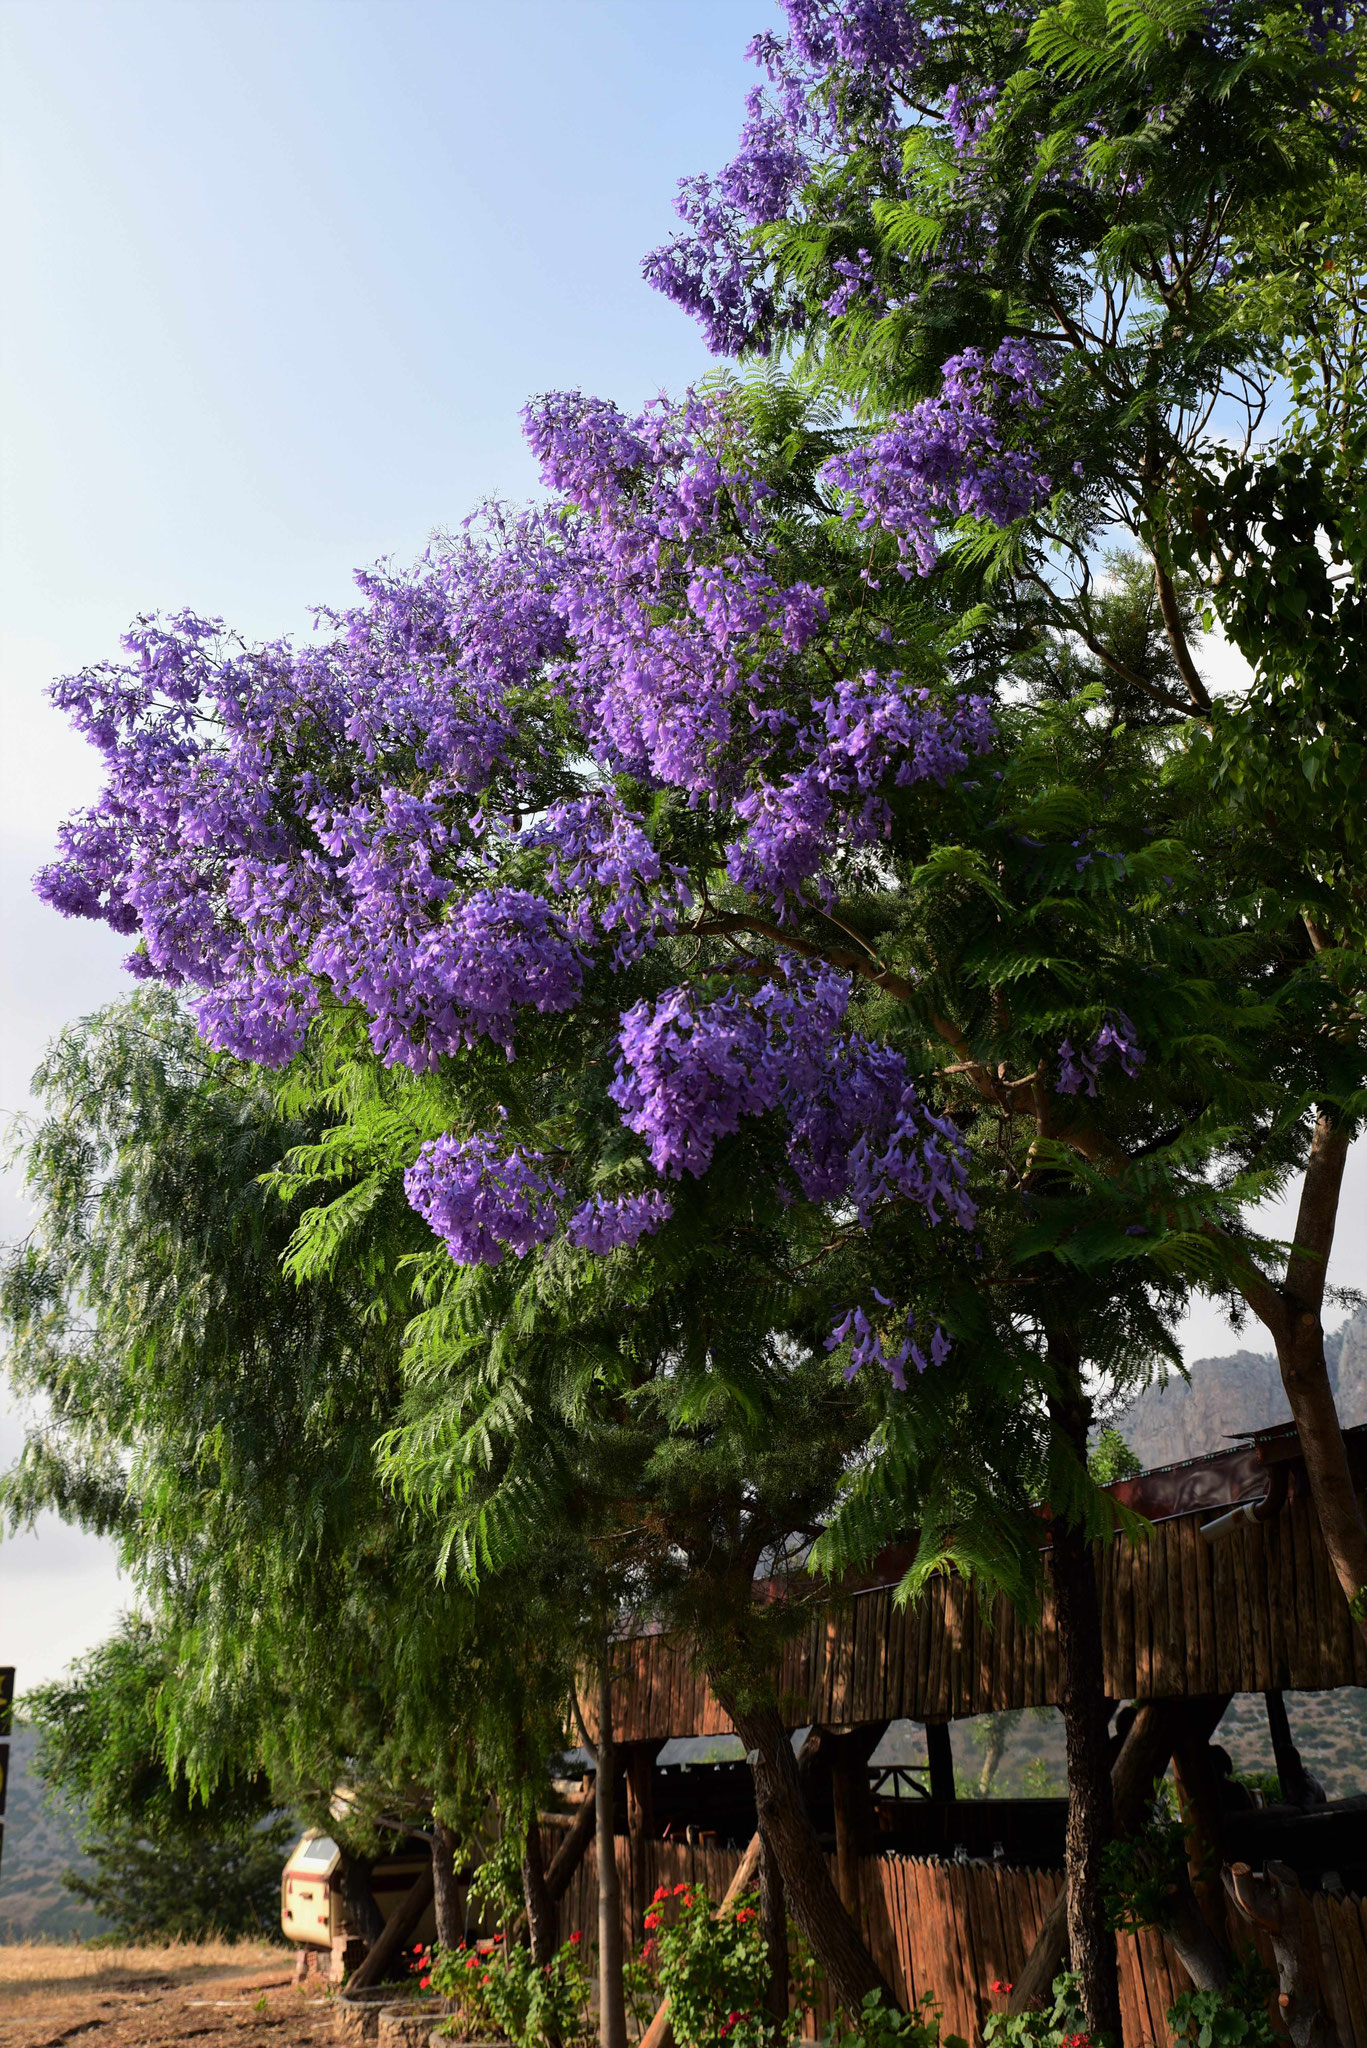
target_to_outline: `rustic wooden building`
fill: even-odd
[[[935,1991],[951,2028],[973,2039],[1004,1996],[990,1987],[1016,1981],[1061,1885],[1061,1808],[1049,1802],[955,1802],[947,1726],[956,1719],[1059,1702],[1057,1641],[1047,1596],[1038,1627],[1024,1626],[1003,1598],[988,1602],[956,1575],[941,1577],[914,1607],[899,1607],[894,1592],[906,1560],[895,1557],[817,1606],[783,1652],[779,1694],[788,1725],[831,1731],[825,1774],[814,1788],[814,1818],[830,1828],[841,1891],[861,1917],[877,1960],[901,1996]],[[1222,1830],[1221,1852],[1259,1861],[1263,1833],[1301,1878],[1305,1937],[1319,1970],[1321,1994],[1347,2048],[1367,2047],[1367,1798],[1298,1816],[1220,1823],[1200,1759],[1232,1695],[1367,1686],[1367,1649],[1329,1566],[1291,1429],[1266,1431],[1224,1452],[1119,1483],[1112,1491],[1148,1523],[1138,1537],[1122,1536],[1096,1551],[1108,1690],[1115,1701],[1188,1703],[1168,1711],[1176,1727],[1191,1723],[1184,1770],[1201,1825]],[[612,1717],[625,1757],[627,1829],[619,1843],[625,1907],[637,1916],[657,1884],[694,1876],[722,1895],[754,1816],[735,1806],[733,1827],[703,1825],[693,1846],[677,1840],[679,1815],[657,1821],[654,1794],[677,1806],[678,1792],[654,1767],[665,1741],[732,1732],[686,1641],[647,1632],[619,1645]],[[1163,2015],[1187,1980],[1156,1934],[1121,1939],[1126,2048],[1166,2040]],[[900,1719],[926,1725],[930,1767],[929,1798],[880,1799],[868,1760],[884,1728]],[[561,1905],[566,1927],[592,1925],[594,1879],[585,1863]],[[1367,1429],[1348,1433],[1361,1480],[1367,1480]],[[712,1794],[714,1824],[728,1795],[719,1780]]]

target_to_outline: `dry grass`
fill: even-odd
[[[154,1984],[168,1988],[187,1985],[205,1977],[255,1973],[292,1964],[294,1951],[281,1946],[249,1941],[217,1940],[200,1943],[178,1942],[157,1945],[93,1948],[74,1943],[36,1941],[0,1946],[0,1994],[7,2006],[50,1999],[55,1992],[70,1995]]]

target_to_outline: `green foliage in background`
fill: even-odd
[[[269,1780],[253,1769],[224,1770],[210,1796],[201,1797],[171,1768],[157,1720],[158,1699],[173,1669],[166,1649],[149,1621],[126,1617],[113,1637],[77,1663],[70,1677],[26,1694],[22,1707],[40,1732],[35,1768],[51,1799],[73,1815],[81,1850],[94,1861],[94,1875],[67,1872],[64,1885],[109,1921],[112,1937],[122,1940],[205,1939],[215,1936],[278,1936],[280,1869],[294,1824],[276,1810]]]

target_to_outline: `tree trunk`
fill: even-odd
[[[1264,1873],[1253,1873],[1248,1865],[1238,1861],[1226,1869],[1223,1881],[1234,1904],[1246,1919],[1269,1936],[1278,1970],[1280,2014],[1295,2048],[1340,2048],[1337,2030],[1320,2008],[1313,1990],[1315,1972],[1306,1955],[1299,1887],[1294,1873],[1285,1865],[1269,1861]]]
[[[987,1798],[1004,1753],[1010,1717],[1004,1712],[994,1712],[988,1716],[988,1725],[983,1764],[978,1787],[979,1797]]]
[[[1109,1751],[1109,1714],[1103,1675],[1101,1617],[1090,1547],[1082,1528],[1055,1521],[1051,1554],[1067,1761],[1068,1803],[1065,1857],[1069,1951],[1090,2033],[1120,2039],[1121,2025],[1116,1944],[1104,1897],[1103,1854],[1115,1831]]]
[[[539,1824],[534,1816],[527,1830],[522,1857],[522,1881],[532,1963],[543,1967],[551,1962],[557,1947],[557,1913],[547,1882]]]
[[[1122,1837],[1140,1828],[1153,1801],[1155,1783],[1166,1771],[1180,1729],[1189,1727],[1194,1736],[1207,1741],[1229,1705],[1229,1695],[1147,1701],[1141,1704],[1112,1768],[1111,1777],[1115,1832]],[[1052,1982],[1067,1961],[1067,1888],[1066,1884],[1042,1923],[1023,1972],[1012,1987],[1010,2012],[1022,2013],[1046,2002]]]
[[[595,1790],[595,1834],[597,1858],[598,1898],[600,2048],[627,2048],[620,1885],[615,1846],[616,1747],[613,1736],[611,1684],[611,1644],[605,1634],[601,1656]]]
[[[1089,2032],[1121,2040],[1121,2024],[1116,1940],[1105,1902],[1103,1855],[1115,1832],[1109,1737],[1110,1706],[1105,1687],[1100,1604],[1090,1545],[1084,1527],[1059,1515],[1053,1522],[1049,1557],[1057,1632],[1067,1766],[1068,1802],[1065,1849],[1068,1945]],[[1049,1402],[1050,1418],[1080,1464],[1086,1465],[1091,1407],[1082,1385],[1080,1356],[1070,1334],[1056,1329],[1048,1333],[1048,1358],[1059,1380]]]
[[[1322,1308],[1349,1141],[1345,1130],[1325,1111],[1317,1119],[1304,1177],[1291,1256],[1280,1288],[1256,1273],[1242,1283],[1241,1292],[1273,1338],[1283,1384],[1297,1429],[1312,1496],[1329,1559],[1359,1629],[1367,1635],[1367,1520],[1356,1492],[1324,1355]]]
[[[790,1965],[787,1931],[787,1914],[781,1874],[772,1855],[762,1846],[759,1861],[760,1915],[768,1954],[769,1977],[765,2003],[772,2025],[774,2042],[780,2041],[788,2012]]]
[[[378,1939],[385,1925],[383,1914],[376,1901],[370,1884],[371,1864],[368,1859],[352,1856],[343,1848],[341,1865],[342,1893],[346,1917],[355,1933],[370,1948]]]
[[[436,1941],[439,1948],[450,1950],[456,1948],[464,1938],[463,1918],[457,1891],[456,1853],[458,1846],[458,1835],[444,1821],[434,1817],[432,1847]]]
[[[878,1991],[891,2009],[897,2002],[844,1907],[831,1877],[819,1838],[806,1809],[792,1747],[774,1704],[744,1705],[722,1672],[707,1670],[713,1691],[751,1755],[759,1832],[782,1877],[788,1909],[822,1967],[840,2004],[853,2016],[868,1992]]]

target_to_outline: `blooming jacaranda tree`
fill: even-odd
[[[784,29],[751,42],[761,80],[748,99],[737,156],[718,174],[681,182],[678,233],[646,260],[646,276],[698,320],[713,349],[733,355],[788,353],[860,408],[860,446],[839,461],[847,515],[897,538],[900,572],[952,578],[965,598],[988,566],[997,620],[1043,637],[1032,686],[1057,698],[1096,688],[1116,716],[1169,728],[1175,750],[1191,749],[1208,789],[1234,799],[1225,846],[1203,849],[1282,922],[1281,1094],[1261,1112],[1298,1141],[1270,1172],[1304,1169],[1294,1252],[1288,1260],[1207,1214],[1208,1288],[1260,1317],[1274,1341],[1330,1556],[1355,1618],[1367,1627],[1367,1525],[1355,1498],[1324,1359],[1322,1305],[1344,1163],[1362,1104],[1361,700],[1348,679],[1360,666],[1362,379],[1363,22],[1352,6],[1110,7],[1101,0],[949,12],[914,0],[783,0]],[[1071,1937],[1094,2027],[1119,2023],[1095,1855],[1070,1863]],[[1213,687],[1196,630],[1218,615],[1256,673],[1248,691]],[[1129,1027],[1116,1015],[1084,1050],[1068,1038],[1067,1091],[1086,1095]],[[994,364],[1017,379],[1016,404],[984,434],[972,418],[974,393]],[[986,509],[995,537],[965,517],[950,547],[923,515],[930,490],[968,515]],[[982,492],[936,475],[941,447],[974,443]],[[1078,1724],[1071,1778],[1103,1780],[1083,1759],[1101,1740]],[[1267,988],[1267,960],[1254,948],[1244,992]],[[1132,549],[1146,571],[1111,562],[1116,547]],[[1018,2000],[1048,1984],[1028,1972]],[[1088,1401],[1072,1401],[1078,1441]]]
[[[1300,901],[1210,761],[1221,719],[1196,657],[1195,594],[1179,567],[1211,406],[1241,393],[1254,420],[1270,373],[1265,334],[1241,323],[1240,277],[1261,211],[1303,194],[1358,145],[1340,26],[1248,8],[1216,26],[1073,7],[948,19],[903,0],[790,0],[788,35],[755,44],[765,74],[735,163],[682,192],[683,232],[650,267],[721,349],[793,350],[863,411],[850,418],[769,382],[718,386],[632,416],[573,392],[537,400],[525,420],[547,495],[524,512],[492,506],[410,572],[376,571],[310,646],[245,649],[208,621],[142,621],[126,655],[58,690],[108,760],[107,791],[39,883],[54,905],[129,932],[137,969],[186,988],[205,1037],[241,1058],[297,1071],[322,1058],[343,1121],[301,1169],[344,1186],[300,1235],[295,1268],[334,1262],[395,1174],[437,1239],[422,1284],[460,1308],[432,1311],[422,1342],[471,1345],[471,1273],[511,1327],[554,1288],[647,1285],[708,1232],[786,1231],[813,1282],[790,1336],[870,1402],[871,1457],[846,1436],[828,1479],[844,1502],[819,1554],[920,1525],[919,1575],[952,1556],[1027,1581],[1038,1545],[1005,1486],[996,1531],[928,1477],[953,1433],[926,1428],[942,1401],[1020,1406],[1037,1496],[1049,1500],[1074,1799],[1069,1849],[1071,1934],[1093,2025],[1111,2024],[1115,1990],[1100,1892],[1107,1728],[1088,1541],[1106,1522],[1084,1472],[1092,1385],[1122,1386],[1173,1353],[1172,1322],[1190,1286],[1244,1287],[1260,1256],[1241,1209],[1301,1160],[1312,1099],[1347,1100],[1319,1050],[1344,1043],[1338,983],[1308,962]],[[716,1675],[768,1777],[794,1910],[848,2001],[869,1986],[800,1855],[795,1782],[778,1712]],[[1102,567],[1102,547],[1128,535],[1148,556]],[[408,1453],[422,1484],[441,1464],[414,1430]]]

